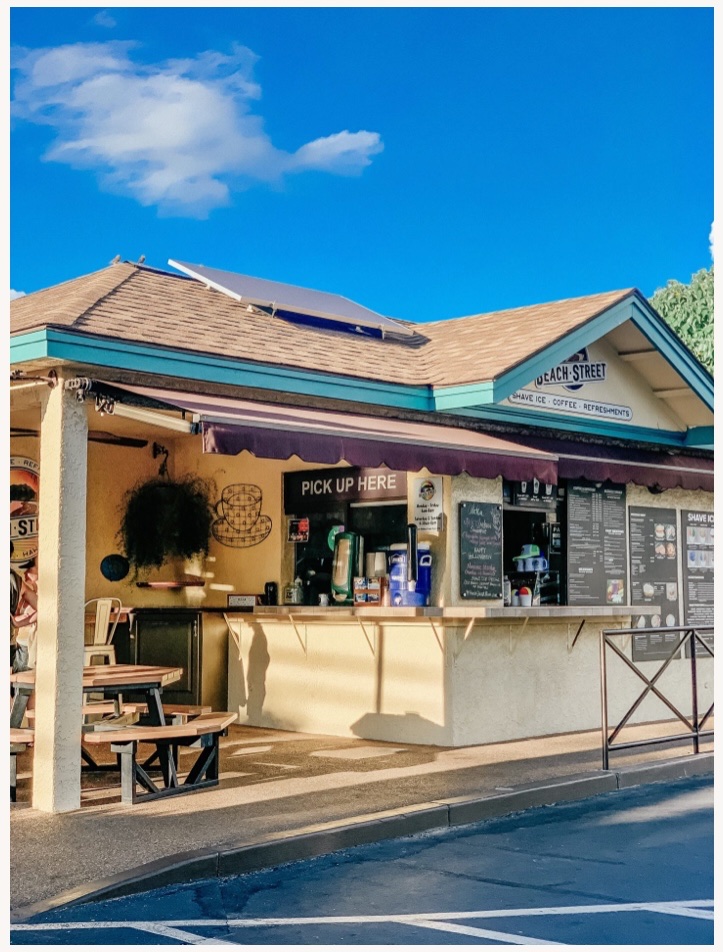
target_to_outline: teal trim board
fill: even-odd
[[[692,446],[714,450],[714,426],[691,427],[687,432],[685,443],[686,446]]]
[[[532,356],[494,381],[494,403],[498,403],[518,390],[527,386],[540,375],[568,359],[579,350],[596,342],[613,330],[633,317],[633,299],[632,294],[593,318],[550,346]]]
[[[47,358],[47,328],[27,334],[10,337],[10,365],[18,363]]]
[[[539,411],[532,412],[507,406],[484,407],[447,411],[450,415],[534,428],[545,428],[555,431],[575,432],[605,438],[644,442],[677,447],[685,445],[686,431],[670,431],[619,424],[593,418],[560,415]]]
[[[671,329],[643,299],[635,302],[633,321],[638,328],[684,380],[710,411],[714,410],[714,382],[712,377]]]
[[[431,390],[427,387],[413,387],[312,372],[227,359],[128,342],[122,342],[48,329],[45,351],[36,355],[73,363],[177,378],[184,382],[191,381],[249,387],[272,391],[330,398],[389,407],[427,411],[432,409]],[[19,337],[14,340],[19,352],[24,338]]]
[[[538,376],[566,360],[578,350],[595,342],[609,332],[632,318],[633,314],[633,296],[629,295],[618,303],[585,323],[569,334],[528,358],[494,380],[462,386],[434,388],[434,409],[445,411],[495,404],[508,397],[516,391],[526,386]]]
[[[433,388],[434,409],[438,411],[446,411],[462,407],[472,407],[494,402],[494,385],[491,380],[483,383],[466,385],[457,387],[451,387]]]

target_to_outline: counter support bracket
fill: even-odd
[[[435,637],[439,646],[441,652],[444,653],[444,648],[443,639],[441,639],[436,626],[433,620],[429,618],[430,625],[433,631]]]
[[[291,624],[305,656],[307,656],[306,627],[304,627],[304,637],[302,638],[297,625],[296,621],[291,613],[289,613],[288,617]]]
[[[238,634],[233,627],[226,612],[223,612],[223,617],[228,629],[231,638],[237,648],[239,661],[242,657],[242,650],[240,630],[239,630]]]
[[[581,634],[583,628],[585,624],[586,619],[582,619],[571,645],[570,650],[571,651],[573,650],[580,634]]]
[[[370,639],[363,621],[361,617],[357,616],[357,620],[362,630],[366,640],[369,646],[373,658],[376,654],[376,637],[374,637],[374,644]],[[376,636],[376,626],[374,630]]]
[[[464,634],[458,651],[453,656],[453,660],[456,662],[460,656],[464,649],[464,648],[477,620],[475,617],[468,619]]]

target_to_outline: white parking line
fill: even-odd
[[[404,919],[401,924],[414,926],[446,932],[473,936],[479,938],[490,939],[508,944],[535,945],[550,945],[565,944],[516,934],[502,932],[445,922],[427,920],[422,917],[418,919]]]
[[[245,929],[284,926],[396,923],[449,932],[454,932],[516,944],[561,944],[537,939],[454,924],[459,920],[476,919],[508,919],[524,917],[651,912],[669,915],[712,920],[714,901],[710,899],[661,902],[646,902],[523,908],[381,915],[247,918],[233,916],[216,919],[189,919],[158,922],[132,920],[33,924],[25,923],[11,924],[11,932],[42,932],[99,929],[135,929],[176,938],[189,944],[237,944],[207,939],[182,930],[205,928]]]
[[[138,930],[178,940],[187,944],[202,945],[202,944],[225,945],[237,945],[238,943],[230,942],[216,938],[210,939],[203,937],[158,923],[150,924],[145,924],[133,923],[132,927]]]

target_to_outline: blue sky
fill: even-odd
[[[383,314],[410,320],[439,319],[634,286],[649,296],[671,277],[683,281],[711,263],[710,235],[713,216],[713,10],[708,8],[193,8],[16,8],[11,9],[11,289],[26,293],[102,268],[116,255],[164,269],[171,258],[342,294]]]

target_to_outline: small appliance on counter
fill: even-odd
[[[354,578],[364,576],[364,552],[363,537],[354,532],[343,531],[334,536],[334,553],[331,577],[331,589],[332,603],[338,605],[351,605],[354,601]]]

